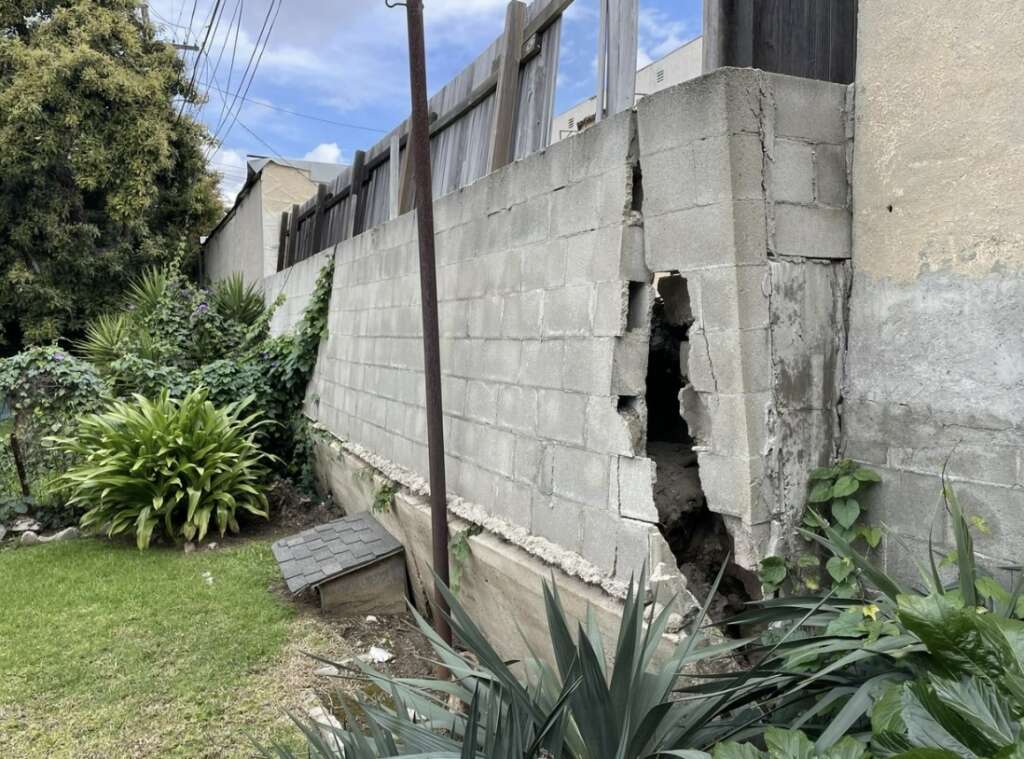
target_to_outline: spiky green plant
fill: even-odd
[[[144,316],[154,312],[166,296],[175,278],[173,273],[165,268],[151,267],[131,281],[125,297],[126,307],[140,316]]]
[[[148,547],[156,529],[171,539],[202,540],[213,522],[220,534],[238,530],[237,514],[239,510],[266,517],[268,502],[263,490],[273,457],[261,451],[255,441],[259,428],[267,423],[254,413],[245,415],[251,398],[218,409],[207,398],[207,389],[198,387],[179,401],[164,391],[153,401],[136,394],[133,401],[114,401],[105,412],[83,417],[74,437],[52,439],[57,447],[80,461],[60,478],[72,491],[70,502],[88,509],[81,519],[82,528],[105,531],[110,536],[133,530],[139,549]]]
[[[214,286],[212,292],[212,300],[219,313],[226,318],[248,326],[255,324],[266,311],[266,307],[263,294],[259,287],[252,283],[247,285],[240,273],[234,273],[226,278],[217,282]]]
[[[99,315],[87,325],[84,338],[77,344],[78,349],[87,360],[99,367],[105,367],[123,355],[134,330],[130,320],[125,313]]]
[[[688,634],[682,637],[663,661],[655,663],[671,609],[671,604],[645,625],[643,593],[633,583],[623,607],[622,620],[610,663],[593,613],[574,631],[554,585],[544,584],[548,629],[555,666],[549,666],[523,638],[527,658],[517,667],[500,656],[455,596],[446,587],[440,587],[452,610],[448,618],[455,636],[473,656],[467,658],[442,641],[422,616],[416,619],[441,663],[451,672],[452,680],[391,678],[364,667],[365,674],[392,697],[388,706],[363,703],[344,706],[344,728],[323,730],[309,721],[297,720],[307,737],[310,756],[326,758],[369,759],[396,756],[467,757],[502,759],[542,756],[570,759],[638,759],[655,756],[695,756],[694,749],[706,747],[734,727],[725,717],[742,708],[742,698],[676,699],[679,678],[698,662],[736,650],[744,641],[711,641],[702,630],[708,603],[699,611]],[[450,712],[446,704],[450,696],[468,705],[464,712]],[[286,747],[264,750],[264,756],[294,757]]]

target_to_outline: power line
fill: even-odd
[[[374,132],[384,134],[387,130],[337,121],[284,108],[255,99],[243,97],[241,99],[268,109],[279,111],[291,115],[342,127]],[[223,94],[232,94],[212,84],[200,82],[200,85],[217,91]]]
[[[210,35],[214,20],[217,16],[218,11],[222,4],[222,0],[216,0],[211,13],[210,20],[206,27],[206,31],[197,56],[196,62],[193,67],[193,71],[189,84],[188,91],[192,91],[195,85],[198,72],[199,61],[202,56],[210,37]],[[188,101],[186,97],[183,101],[177,117],[180,118],[184,111]]]
[[[296,166],[286,159],[261,137],[243,122],[236,119],[237,123],[247,132],[269,150],[270,150],[272,154],[287,165],[293,168],[297,168]]]

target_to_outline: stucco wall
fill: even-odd
[[[264,241],[262,203],[258,182],[244,194],[230,213],[230,217],[211,234],[204,247],[204,274],[207,281],[211,283],[219,281],[236,272],[240,272],[246,281],[260,283],[267,273],[262,266],[261,257]]]
[[[989,520],[992,534],[978,536],[978,548],[996,559],[1019,560],[1024,546],[1024,297],[1024,131],[1021,126],[1024,79],[1024,4],[1007,0],[959,2],[860,0],[853,191],[854,282],[843,423],[848,453],[882,468],[885,482],[873,497],[874,515],[909,540],[916,557],[924,558],[929,524],[937,540],[948,540],[948,523],[939,507],[940,475],[944,463],[967,509]],[[893,542],[885,551],[891,569],[911,571],[906,552]]]
[[[291,210],[293,204],[302,204],[317,193],[317,184],[309,179],[307,171],[280,165],[274,162],[268,162],[261,171],[260,185],[263,231],[263,256],[262,263],[264,275],[268,276],[276,272],[280,234],[280,228],[282,212]]]

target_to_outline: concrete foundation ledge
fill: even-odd
[[[534,651],[554,664],[549,642],[542,584],[546,581],[556,585],[568,616],[582,622],[591,608],[607,647],[612,645],[617,636],[626,586],[601,577],[600,572],[576,555],[506,524],[507,531],[523,544],[546,551],[539,556],[498,531],[504,523],[488,515],[483,508],[449,498],[450,532],[453,536],[477,523],[485,530],[469,537],[470,555],[460,568],[461,580],[457,596],[502,656],[521,658],[529,655],[523,636]],[[316,468],[320,483],[350,514],[373,509],[377,519],[404,545],[412,594],[419,610],[428,610],[433,586],[430,512],[425,482],[419,477],[357,446],[323,433],[316,447]],[[395,491],[386,509],[374,506],[382,487]],[[681,635],[665,635],[665,654],[680,640]]]

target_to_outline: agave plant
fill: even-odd
[[[159,306],[161,302],[167,295],[174,279],[173,273],[166,268],[150,267],[130,283],[126,296],[126,305],[130,311],[143,316],[153,313]]]
[[[212,296],[213,305],[223,317],[250,327],[257,322],[266,310],[263,293],[255,284],[246,284],[240,273],[233,273],[228,277],[216,283],[213,289]]]
[[[133,529],[139,549],[148,547],[157,528],[172,539],[203,540],[213,522],[220,534],[238,530],[237,514],[239,510],[266,517],[267,500],[263,490],[273,457],[261,451],[255,441],[259,429],[268,422],[258,420],[260,415],[244,413],[252,398],[217,409],[207,398],[207,389],[199,388],[177,401],[165,390],[153,401],[136,394],[132,402],[114,401],[106,412],[82,417],[75,437],[51,439],[58,449],[75,457],[78,462],[59,479],[71,489],[70,503],[88,508],[81,521],[82,527],[114,535]]]
[[[698,662],[734,651],[745,643],[741,640],[713,641],[701,629],[717,581],[687,635],[680,638],[663,664],[655,662],[671,609],[671,603],[645,625],[642,579],[630,586],[614,651],[607,653],[592,612],[573,632],[555,586],[544,584],[544,596],[554,668],[550,666],[524,641],[524,650],[531,655],[521,663],[521,677],[501,658],[455,596],[447,588],[439,586],[452,609],[448,618],[455,636],[472,656],[464,656],[441,640],[421,616],[415,618],[440,661],[450,672],[452,680],[391,678],[364,667],[365,674],[391,696],[389,706],[360,703],[343,707],[344,726],[332,728],[297,719],[307,738],[309,754],[313,757],[359,759],[398,756],[517,758],[539,756],[573,759],[637,759],[655,756],[702,757],[696,749],[706,747],[735,728],[726,717],[742,709],[743,697],[677,699],[676,692],[680,678]],[[288,759],[295,755],[279,744],[263,755]],[[464,712],[448,711],[449,697],[467,704]]]
[[[103,367],[121,357],[134,330],[130,320],[125,313],[112,314],[104,314],[91,321],[86,328],[85,337],[77,345],[83,356],[96,366]]]

